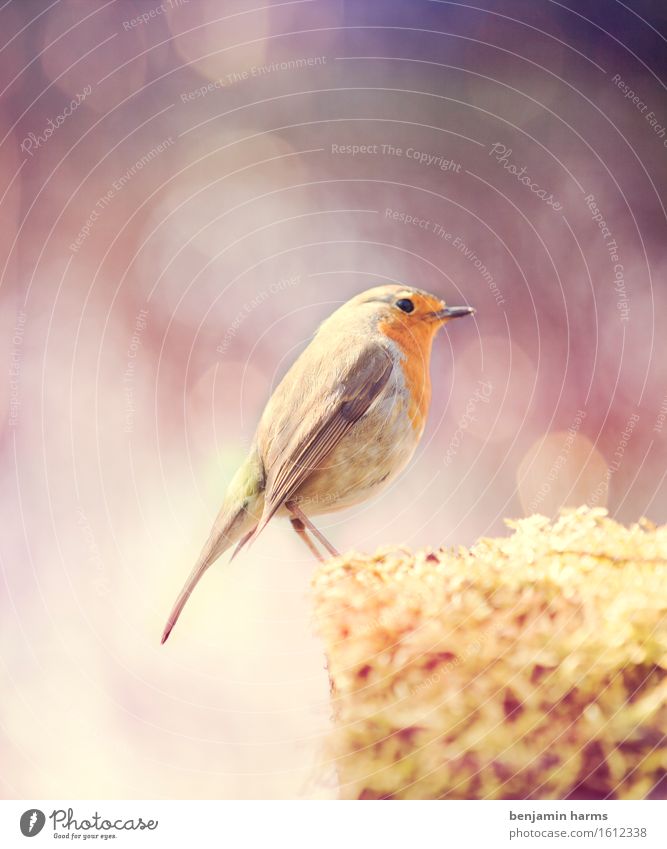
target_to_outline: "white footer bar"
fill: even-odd
[[[0,844],[3,848],[84,845],[124,847],[161,847],[184,846],[202,849],[209,847],[289,847],[293,849],[359,849],[366,846],[387,849],[470,847],[525,847],[531,849],[538,847],[638,847],[650,849],[667,847],[667,801],[625,802],[484,802],[464,801],[442,802],[234,801],[136,801],[82,800],[74,801],[0,801]]]

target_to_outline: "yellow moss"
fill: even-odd
[[[482,539],[468,552],[384,550],[373,556],[349,555],[323,565],[314,579],[316,623],[326,647],[335,713],[329,753],[337,765],[342,795],[347,798],[533,798],[597,797],[636,798],[665,793],[656,787],[667,772],[667,526],[656,528],[645,520],[627,529],[610,519],[602,509],[582,508],[563,512],[553,524],[540,515],[508,524],[515,532],[505,539]]]

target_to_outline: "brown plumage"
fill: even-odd
[[[258,535],[274,515],[286,515],[314,554],[318,552],[307,533],[314,535],[332,555],[337,553],[309,520],[308,516],[331,512],[362,502],[397,475],[410,459],[421,437],[430,400],[429,360],[435,331],[450,319],[474,312],[470,307],[447,307],[439,298],[414,288],[388,285],[363,292],[344,304],[322,324],[311,342],[291,367],[266,405],[250,453],[229,486],[222,507],[203,550],[170,615],[161,640],[165,642],[191,592],[207,568],[228,548],[236,543],[235,554]]]

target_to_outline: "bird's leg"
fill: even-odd
[[[292,516],[290,519],[292,526],[296,532],[308,547],[311,552],[319,562],[324,562],[324,559],[312,540],[309,537],[303,522],[297,516]]]
[[[312,523],[298,506],[295,502],[289,502],[284,505],[292,515],[300,520],[305,529],[307,529],[315,536],[331,555],[335,557],[339,556],[339,552],[333,547],[319,530]]]

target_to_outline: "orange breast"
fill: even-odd
[[[403,323],[391,322],[382,322],[379,329],[398,346],[402,356],[401,365],[409,395],[408,413],[415,431],[422,431],[431,399],[431,387],[429,366],[435,326],[425,322],[412,325],[408,331]]]

